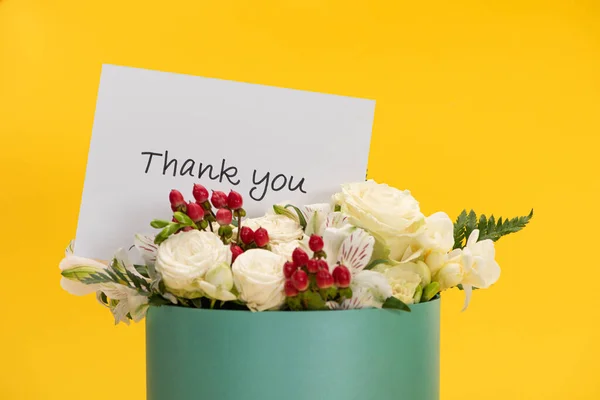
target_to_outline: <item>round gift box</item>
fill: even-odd
[[[439,342],[440,300],[411,306],[411,313],[385,309],[373,309],[338,311],[288,312],[269,312],[253,313],[246,311],[196,309],[169,306],[151,307],[146,319],[147,370],[147,400],[154,400],[371,400],[439,400]]]

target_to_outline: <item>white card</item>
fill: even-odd
[[[263,215],[273,204],[285,201],[299,205],[328,201],[341,183],[365,180],[375,102],[369,100],[124,67],[103,65],[76,238],[76,255],[107,260],[121,247],[129,247],[136,233],[157,234],[149,225],[152,219],[172,219],[168,198],[171,189],[179,189],[189,201],[193,200],[191,193],[193,183],[201,183],[210,190],[236,191],[241,193],[249,216]]]

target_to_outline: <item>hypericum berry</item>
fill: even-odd
[[[327,262],[323,259],[319,259],[318,262],[318,269],[320,270],[324,270],[329,271],[329,266]]]
[[[187,206],[187,215],[195,222],[201,221],[204,217],[204,210],[199,204],[190,202]]]
[[[178,211],[180,207],[185,206],[186,203],[184,198],[182,194],[178,190],[172,189],[169,195],[169,200],[171,204],[171,207],[173,211]]]
[[[193,229],[191,226],[185,226],[187,227],[183,227],[181,230],[184,232],[185,232],[189,231]]]
[[[213,191],[211,198],[211,202],[214,207],[219,209],[224,208],[227,206],[227,196],[224,192],[220,191]]]
[[[340,288],[346,288],[350,286],[351,278],[351,274],[347,267],[342,265],[338,265],[333,271],[333,276],[335,284]]]
[[[305,291],[308,287],[309,283],[308,280],[308,276],[306,272],[305,271],[301,269],[297,269],[293,274],[291,278],[291,281],[296,289],[300,291]]]
[[[314,234],[310,236],[309,243],[309,248],[314,252],[318,252],[322,250],[324,246],[323,238],[318,235]]]
[[[217,210],[216,217],[218,224],[222,226],[231,224],[232,220],[232,213],[230,210],[223,208]]]
[[[294,262],[297,267],[301,267],[307,265],[309,258],[308,254],[302,249],[302,248],[298,247],[293,251],[292,256],[292,258]]]
[[[319,265],[318,261],[320,260],[313,259],[309,259],[307,263],[307,269],[309,273],[317,273],[319,270]]]
[[[244,252],[242,248],[241,247],[237,245],[232,243],[230,247],[230,250],[232,254],[232,263],[234,262],[236,258]]]
[[[269,241],[269,236],[267,230],[263,228],[258,228],[254,233],[254,241],[258,247],[263,247],[267,245]]]
[[[192,193],[194,198],[195,198],[196,202],[201,203],[203,203],[208,200],[209,196],[208,190],[203,186],[199,184],[194,184]]]
[[[334,279],[330,272],[329,271],[324,269],[320,269],[316,274],[316,280],[317,286],[321,289],[326,289],[334,285]]]
[[[297,295],[298,295],[298,291],[291,280],[287,280],[284,285],[284,287],[285,295],[288,297],[293,297]]]
[[[292,262],[289,261],[284,264],[283,269],[284,275],[286,279],[290,279],[295,271],[297,270],[297,268],[293,262]]]
[[[240,231],[240,235],[241,241],[245,244],[249,244],[253,241],[254,241],[255,236],[255,232],[250,228],[246,226],[243,226]]]
[[[243,199],[240,193],[231,190],[228,196],[227,201],[227,205],[230,209],[235,210],[239,209],[242,207],[243,203]]]

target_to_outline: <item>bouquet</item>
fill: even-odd
[[[75,295],[95,293],[99,302],[110,310],[116,323],[142,320],[150,306],[165,306],[262,311],[343,310],[369,308],[388,308],[410,311],[411,305],[436,300],[444,290],[456,288],[465,291],[465,310],[474,290],[488,288],[500,278],[500,268],[495,259],[494,242],[506,235],[523,229],[533,216],[533,209],[527,216],[505,219],[463,211],[454,222],[442,211],[426,217],[420,211],[419,204],[408,191],[369,181],[344,184],[328,203],[307,205],[275,204],[263,217],[247,218],[242,196],[236,192],[209,191],[199,183],[192,186],[193,201],[187,202],[179,191],[173,190],[168,194],[173,218],[153,220],[149,225],[161,231],[154,237],[138,234],[133,238],[140,262],[131,262],[129,250],[119,249],[109,263],[75,256],[72,243],[60,265],[62,288]]]

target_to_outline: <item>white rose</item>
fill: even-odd
[[[205,294],[200,284],[208,271],[222,264],[230,265],[231,259],[231,253],[229,247],[225,246],[217,236],[209,232],[193,230],[186,232],[182,232],[172,236],[161,244],[157,252],[156,265],[156,271],[161,274],[163,281],[170,292],[185,298],[194,298],[201,297]]]
[[[417,288],[421,282],[421,278],[417,273],[402,269],[399,265],[385,270],[384,274],[388,281],[392,290],[392,295],[406,304],[414,304],[414,296]]]
[[[284,242],[276,244],[271,245],[271,251],[276,254],[280,255],[286,258],[287,261],[292,261],[292,254],[295,249],[299,247],[306,251],[307,253],[311,251],[308,245],[309,236],[305,236],[302,240],[295,240],[288,242]]]
[[[412,197],[409,191],[401,191],[395,188],[369,180],[370,181],[342,185],[342,191],[334,196],[334,200],[341,208],[341,212],[349,216],[349,222],[371,232],[390,249],[390,258],[399,261],[405,261],[408,257],[406,253],[414,253],[410,247],[415,238],[423,232],[424,226],[424,216],[420,211],[418,202]]]
[[[251,311],[261,311],[281,308],[285,301],[285,295],[283,289],[285,281],[283,273],[283,265],[286,261],[285,257],[262,249],[251,249],[238,256],[232,266],[233,277],[235,286],[239,293],[239,298],[244,301]]]
[[[242,226],[247,226],[252,229],[255,230],[262,227],[268,231],[270,242],[272,244],[286,243],[291,241],[301,239],[304,233],[299,223],[293,219],[283,215],[272,214],[268,214],[260,218],[247,219],[242,222]]]

